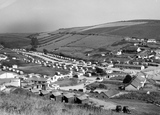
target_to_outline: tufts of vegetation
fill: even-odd
[[[115,98],[122,99],[131,99],[144,101],[148,103],[157,104],[159,104],[160,106],[160,92],[152,92],[149,94],[145,94],[147,93],[142,91],[136,92],[138,91],[133,91],[127,94],[123,95],[122,95],[118,97]]]
[[[17,94],[13,93],[9,94],[3,93],[1,91],[0,96],[0,111],[1,115],[109,115],[109,112],[107,111],[92,107],[86,106],[74,105],[70,105],[53,101],[47,99],[42,97],[28,95],[24,95],[23,96],[24,92],[21,94]]]

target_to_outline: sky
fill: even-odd
[[[22,33],[31,32],[41,32],[54,31],[60,28],[67,28],[72,27],[87,26],[100,24],[105,23],[117,21],[131,20],[136,19],[160,19],[160,0],[0,0],[0,33],[15,33],[24,32]]]

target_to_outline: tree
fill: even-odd
[[[48,53],[48,50],[47,49],[43,49],[43,53],[46,54]]]
[[[37,48],[38,43],[38,39],[36,38],[31,38],[31,44],[33,48]]]
[[[130,83],[132,79],[133,78],[129,75],[126,75],[126,76],[123,81],[124,84]]]

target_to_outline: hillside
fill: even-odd
[[[28,37],[28,36],[32,34],[29,33],[3,33],[5,34],[0,34],[0,43],[4,46],[8,48],[20,48],[30,45],[31,41]]]
[[[107,23],[98,25],[82,27],[64,28],[58,30],[54,32],[46,33],[50,36],[44,37],[40,33],[37,37],[39,42],[39,46],[38,50],[43,52],[43,49],[47,49],[48,51],[59,52],[69,56],[79,57],[85,59],[91,59],[85,55],[89,52],[96,52],[100,50],[98,49],[111,50],[119,49],[121,47],[125,47],[125,45],[116,47],[113,47],[112,44],[115,44],[119,42],[127,36],[131,37],[144,38],[150,38],[160,40],[160,21],[158,20],[131,20],[129,21],[123,21]]]
[[[53,101],[49,100],[49,94],[47,94],[43,97],[41,97],[35,94],[30,92],[30,91],[19,88],[13,87],[14,88],[9,87],[12,89],[9,94],[9,91],[8,93],[0,92],[0,111],[1,115],[124,115],[123,111],[122,113],[121,111],[120,113],[109,110],[100,109],[96,107],[84,105],[79,105],[73,104],[75,105],[62,103],[61,102]],[[123,105],[125,104],[130,105],[131,113],[130,115],[158,115],[159,111],[160,113],[159,107],[149,103],[145,103],[142,101],[138,101],[137,98],[142,99],[145,99],[146,95],[143,94],[143,98],[141,94],[137,92],[133,96],[127,95],[120,97],[120,99],[115,99],[109,100],[107,101],[111,101],[119,103],[119,105]],[[150,96],[146,99],[151,99],[152,97],[153,96]],[[135,98],[135,100],[130,99],[132,98]],[[157,95],[158,99],[159,98],[158,96],[160,95]],[[154,97],[152,100],[155,99]]]
[[[130,20],[128,21],[121,21],[102,24],[90,26],[80,27],[66,28],[62,28],[56,31],[50,32],[39,33],[31,34],[30,33],[26,34],[17,34],[19,33],[13,34],[0,34],[0,42],[10,48],[16,48],[25,47],[30,45],[31,41],[28,36],[32,37],[36,37],[38,40],[38,46],[37,50],[39,51],[43,51],[43,49],[47,49],[49,51],[57,53],[61,53],[68,56],[77,57],[85,59],[92,59],[91,57],[85,56],[89,53],[87,52],[93,53],[98,52],[103,49],[103,51],[113,51],[130,44],[116,45],[117,46],[111,44],[117,44],[123,39],[127,36],[132,37],[143,38],[147,38],[160,40],[160,20]]]
[[[3,115],[110,115],[110,111],[101,110],[101,111],[97,108],[88,108],[83,106],[79,106],[73,105],[75,106],[70,105],[66,105],[63,103],[52,101],[47,98],[47,96],[43,97],[40,97],[35,95],[30,92],[20,89],[16,89],[16,91],[14,91],[9,94],[1,92],[0,93],[0,114]],[[115,115],[117,115],[116,112]]]

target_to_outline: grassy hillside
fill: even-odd
[[[23,33],[7,33],[5,34],[0,34],[0,43],[4,46],[10,48],[19,48],[30,45],[31,41],[28,37],[30,34],[28,33],[29,34]]]
[[[110,112],[108,111],[101,110],[101,111],[95,108],[90,109],[88,108],[77,106],[78,107],[74,106],[64,105],[64,103],[60,103],[53,101],[47,99],[47,97],[42,97],[36,96],[30,93],[23,90],[18,89],[10,94],[0,93],[0,114],[3,115],[110,115]]]
[[[114,35],[127,36],[141,38],[155,39],[160,40],[160,21],[151,21],[151,22],[144,24],[139,25],[135,25],[124,28],[117,30],[112,31],[107,34],[110,34]]]
[[[14,89],[16,90],[12,90],[12,92],[8,94],[9,93],[6,93],[0,92],[0,115],[124,115],[124,113],[120,112],[121,113],[114,112],[110,110],[107,110],[99,109],[95,107],[73,105],[66,104],[49,100],[49,95],[43,96],[45,97],[40,97],[26,90],[18,88]],[[131,110],[131,114],[129,115],[159,115],[160,110],[159,107],[156,106],[151,104],[135,100],[127,100],[126,98],[127,96],[123,97],[119,98],[121,99],[111,99],[107,101],[110,101],[115,102],[120,105],[129,105],[129,106]],[[132,95],[137,98],[137,94]],[[130,99],[132,96],[129,95]],[[146,96],[145,96],[146,98],[148,97]]]
[[[118,45],[113,48],[112,44],[118,43],[120,41],[125,37],[127,36],[141,38],[149,38],[160,39],[160,21],[158,20],[131,20],[129,21],[123,21],[108,23],[97,25],[85,27],[66,28],[60,29],[54,32],[48,33],[52,36],[60,36],[55,39],[50,38],[52,39],[40,38],[42,39],[38,42],[42,44],[40,46],[38,49],[39,51],[43,51],[43,49],[47,49],[49,51],[54,51],[64,53],[68,52],[67,53],[69,56],[85,58],[86,59],[89,57],[85,57],[86,52],[90,51],[96,51],[100,48],[102,48],[108,50],[115,50],[125,46],[125,44],[123,45]],[[42,42],[45,41],[47,42]]]
[[[29,45],[30,45],[31,39],[28,38],[28,36],[33,36],[38,38],[38,43],[39,45],[37,49],[39,51],[43,51],[43,49],[47,49],[48,51],[66,54],[69,56],[78,57],[85,59],[86,59],[90,58],[85,56],[88,51],[93,52],[98,51],[99,48],[104,48],[102,49],[113,51],[126,46],[126,44],[119,44],[118,43],[125,37],[127,36],[131,37],[144,38],[150,38],[160,40],[160,20],[130,20],[128,21],[121,21],[102,24],[90,26],[83,27],[63,28],[53,32],[46,33],[26,34],[0,34],[0,43],[5,45],[10,48],[15,48],[25,47]],[[117,44],[119,45],[117,45],[113,46],[112,44]]]

